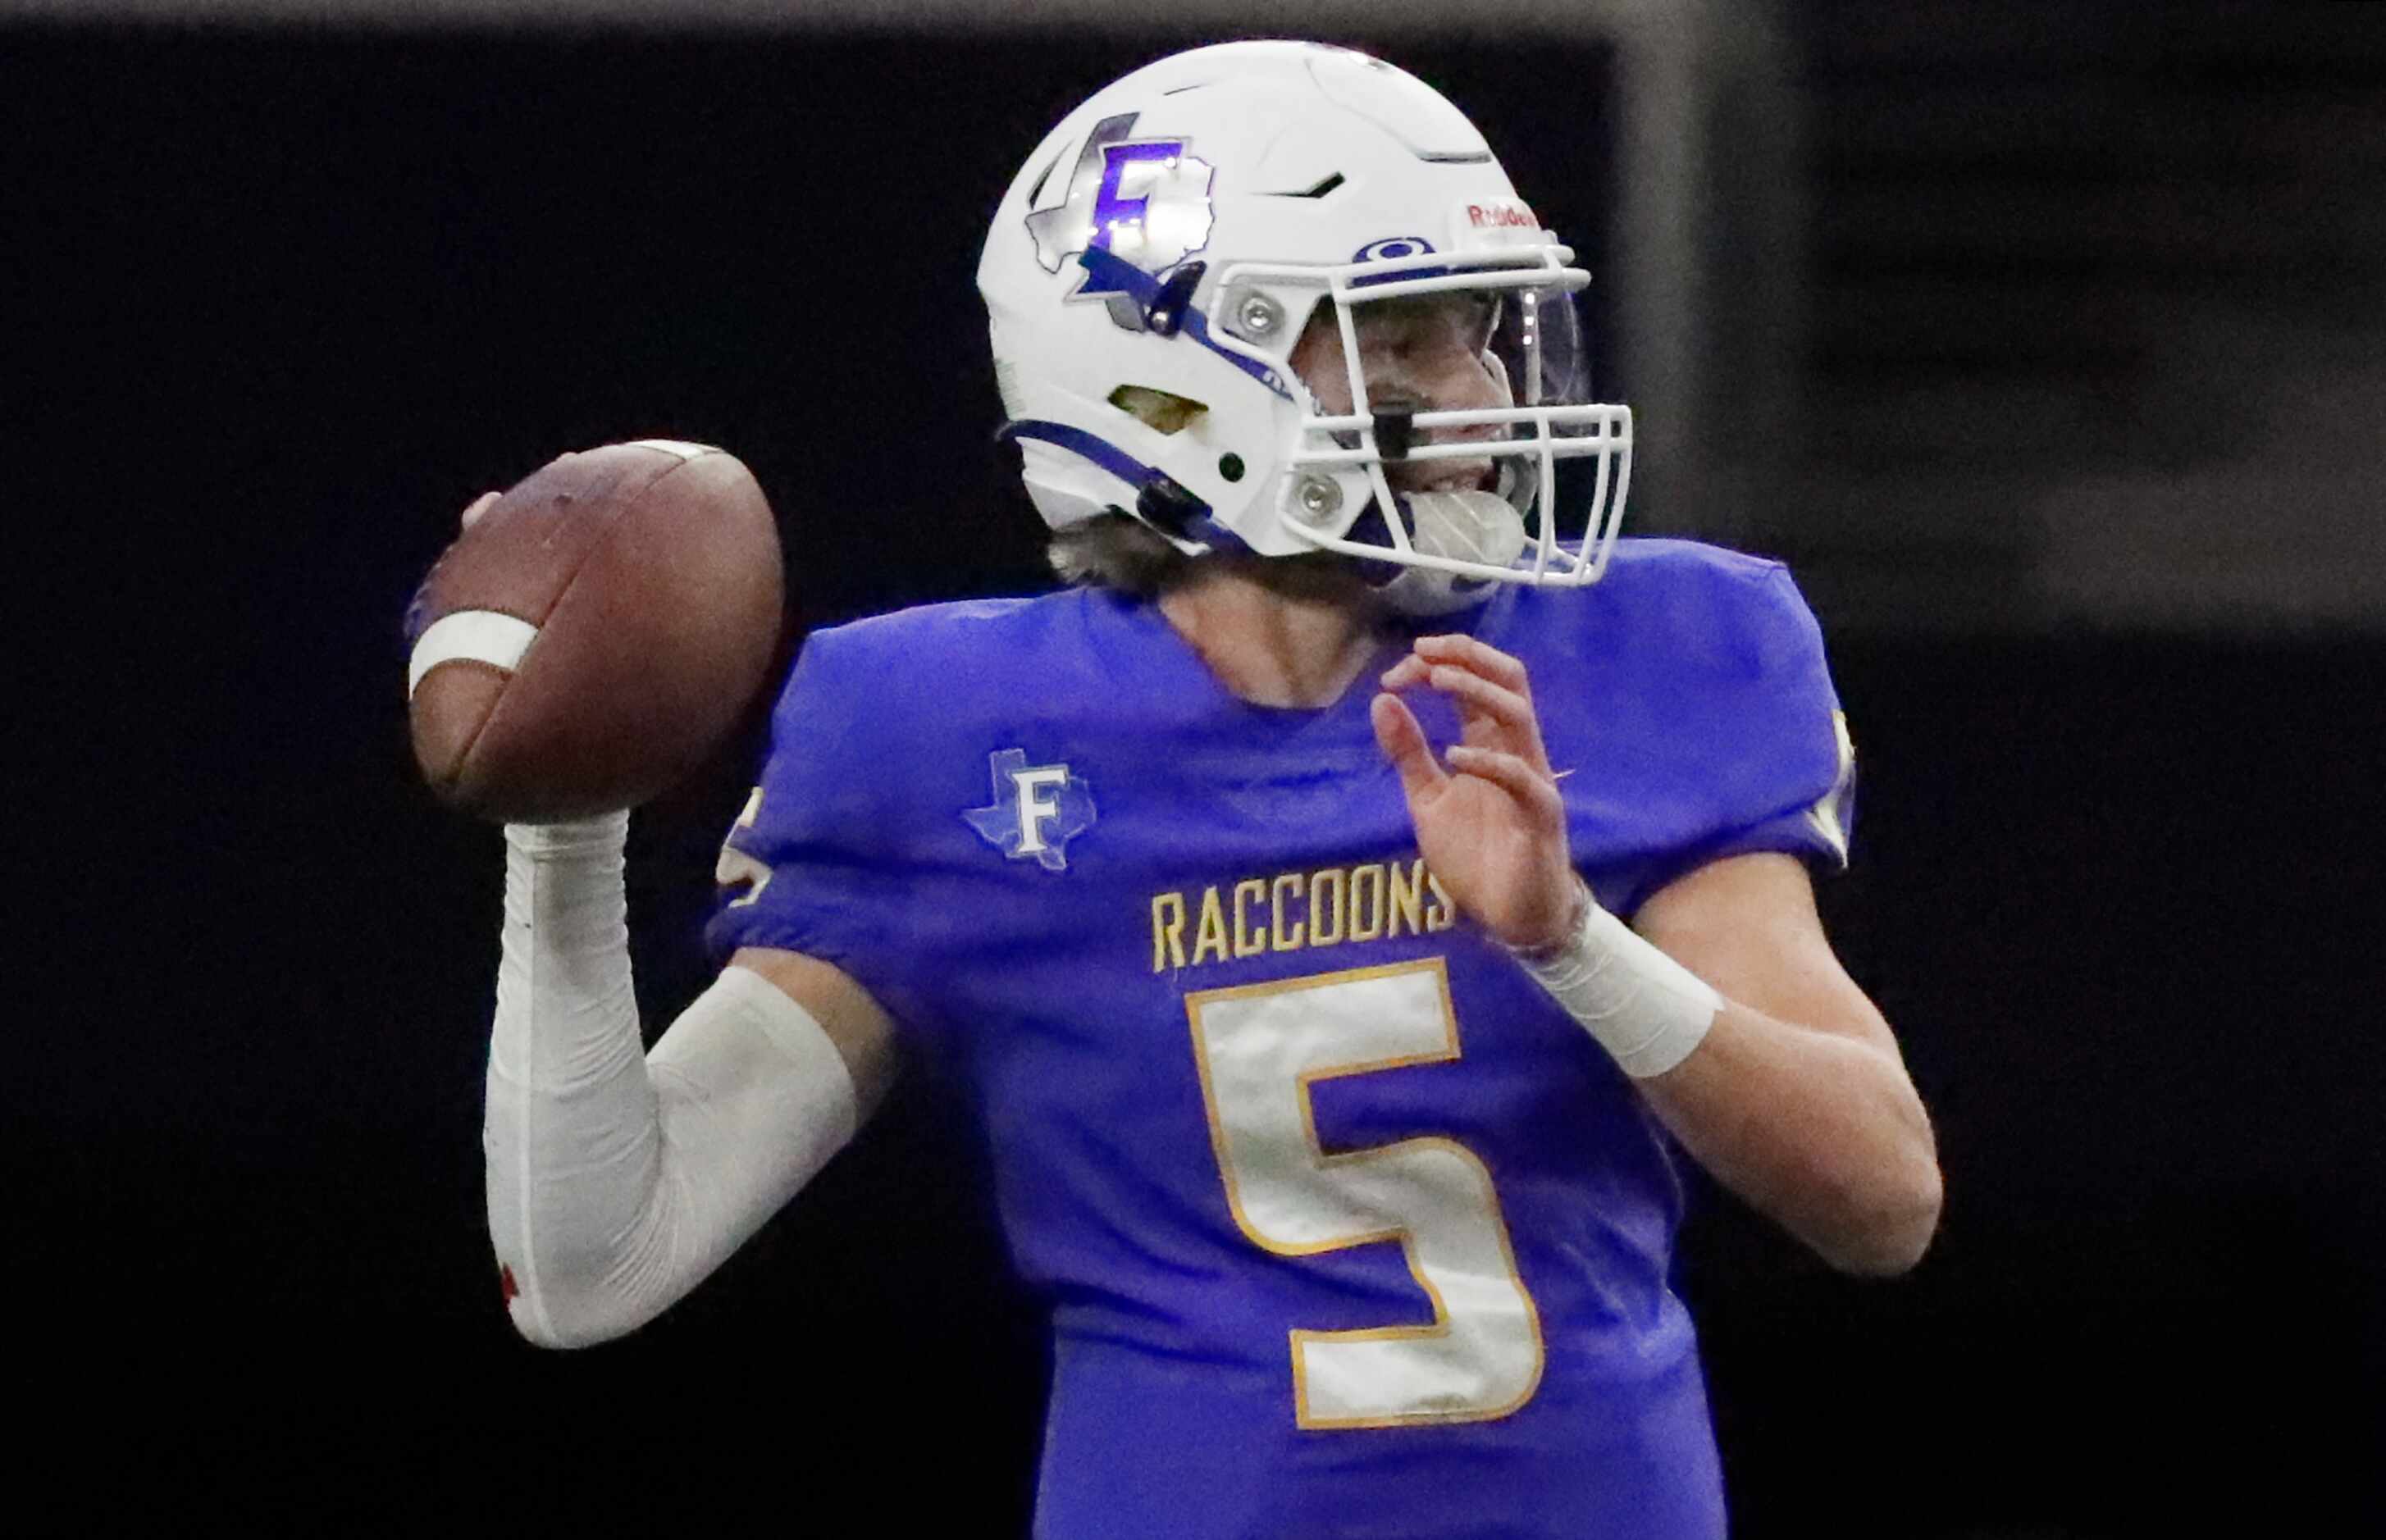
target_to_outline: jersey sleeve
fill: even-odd
[[[1735,572],[1710,595],[1715,607],[1706,624],[1708,687],[1686,697],[1691,738],[1702,745],[1703,770],[1713,777],[1712,804],[1705,832],[1673,866],[1676,873],[1727,857],[1759,852],[1788,853],[1833,870],[1847,865],[1854,814],[1854,755],[1852,740],[1828,668],[1819,624],[1786,568],[1770,561],[1745,577]]]
[[[901,779],[887,768],[898,762],[860,679],[869,670],[834,630],[807,639],[774,709],[763,772],[723,845],[715,872],[719,889],[704,937],[716,964],[746,945],[791,949],[828,961],[857,980],[885,1007],[898,1016],[907,929],[903,854],[892,835],[904,827]]]

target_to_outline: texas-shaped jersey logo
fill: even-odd
[[[1187,152],[1184,138],[1130,139],[1137,113],[1125,113],[1101,120],[1090,133],[1071,173],[1061,203],[1030,212],[1024,219],[1045,270],[1059,273],[1069,257],[1097,248],[1156,277],[1204,247],[1214,219],[1210,194],[1213,167]],[[1070,298],[1094,297],[1121,291],[1088,273]]]
[[[1097,813],[1089,783],[1074,774],[1066,763],[1029,766],[1024,749],[1011,747],[989,755],[992,802],[989,806],[963,810],[961,816],[979,835],[1012,860],[1035,859],[1047,871],[1066,870],[1066,843],[1093,826]]]

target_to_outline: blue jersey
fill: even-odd
[[[765,779],[731,837],[710,945],[788,947],[844,969],[963,1085],[986,1130],[1001,1221],[1019,1271],[1051,1304],[1055,1360],[1036,1533],[1049,1536],[1721,1535],[1719,1471],[1691,1326],[1667,1279],[1682,1195],[1659,1126],[1603,1051],[1462,916],[1418,858],[1401,791],[1369,727],[1372,672],[1325,709],[1264,708],[1234,697],[1149,603],[1083,588],[1034,599],[937,605],[819,632],[807,641],[777,708]],[[1468,629],[1526,662],[1567,808],[1574,859],[1604,906],[1627,917],[1659,885],[1707,860],[1752,850],[1844,858],[1851,758],[1815,621],[1780,566],[1683,542],[1631,541],[1589,590],[1501,589]],[[1454,738],[1454,712],[1427,692],[1413,699],[1429,737]]]

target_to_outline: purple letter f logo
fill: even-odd
[[[1107,144],[1103,148],[1105,163],[1092,214],[1091,247],[1115,252],[1112,236],[1124,226],[1130,232],[1130,245],[1140,245],[1148,198],[1120,196],[1122,183],[1130,166],[1142,162],[1173,162],[1183,150],[1182,140]]]
[[[1036,245],[1038,262],[1048,272],[1060,273],[1069,257],[1097,248],[1149,274],[1161,274],[1205,245],[1213,218],[1209,191],[1213,168],[1187,151],[1189,141],[1183,138],[1126,142],[1137,115],[1124,112],[1098,123],[1080,151],[1062,202],[1029,211],[1024,222]],[[1068,296],[1080,299],[1121,292],[1086,275],[1086,281]]]

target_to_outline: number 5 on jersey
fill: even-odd
[[[1343,1331],[1290,1330],[1297,1425],[1309,1430],[1495,1420],[1522,1407],[1537,1388],[1545,1358],[1536,1307],[1519,1274],[1489,1172],[1473,1152],[1450,1138],[1423,1137],[1328,1156],[1317,1141],[1309,1090],[1317,1080],[1455,1059],[1460,1049],[1443,961],[1432,959],[1187,995],[1186,1002],[1214,1150],[1235,1221],[1251,1241],[1277,1256],[1306,1257],[1375,1242],[1397,1241],[1433,1308],[1433,1324]]]

